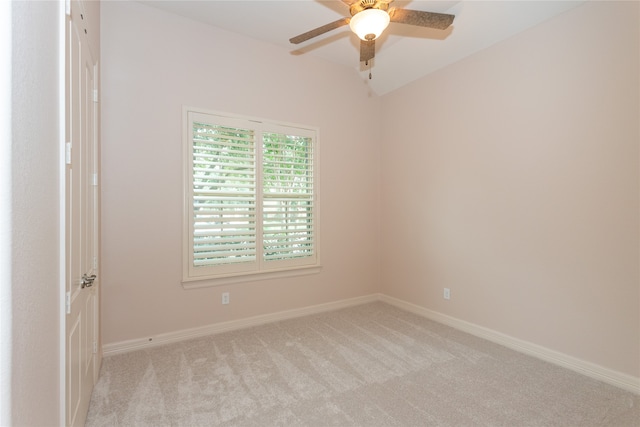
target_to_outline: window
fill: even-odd
[[[230,278],[248,275],[271,277],[275,275],[311,272],[319,266],[318,250],[317,149],[317,131],[313,129],[185,109],[184,125],[185,199],[184,221],[183,280],[185,287],[198,287],[189,282],[207,280],[230,282]]]

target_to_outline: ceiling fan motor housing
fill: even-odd
[[[354,3],[350,6],[350,12],[351,16],[355,16],[358,13],[364,10],[369,9],[378,9],[386,11],[388,10],[390,1],[372,0],[361,0]]]

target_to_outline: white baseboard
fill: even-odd
[[[328,303],[247,318],[208,325],[200,327],[165,333],[142,339],[135,339],[103,345],[103,358],[132,351],[150,348],[186,340],[265,324],[335,310],[377,301],[381,298],[376,294],[367,296],[354,298]]]
[[[161,334],[152,337],[125,341],[104,345],[103,350],[103,356],[107,357],[132,351],[145,349],[186,340],[300,317],[349,307],[377,301],[381,301],[437,322],[537,358],[569,369],[584,375],[634,393],[640,394],[640,378],[631,376],[522,340],[507,335],[475,324],[433,311],[411,303],[382,294],[375,294],[360,297],[247,318]]]
[[[566,368],[592,378],[640,395],[640,378],[635,377],[597,365],[523,340],[518,339],[484,327],[427,309],[383,294],[379,294],[379,300],[413,313],[473,335],[504,346],[514,350]]]

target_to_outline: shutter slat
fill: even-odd
[[[218,260],[212,259],[194,259],[193,263],[195,267],[205,267],[213,265],[232,264],[237,264],[250,262],[255,261],[255,254],[250,256],[240,257],[226,257]]]
[[[198,250],[195,255],[198,258],[219,257],[232,255],[245,254],[252,254],[255,249],[255,245],[244,245],[238,244],[236,245],[230,244],[225,246],[225,251],[219,250],[219,245],[209,245],[201,247],[198,247]]]
[[[228,242],[247,241],[255,241],[255,230],[248,230],[243,234],[239,232],[233,231],[226,231],[222,230],[214,234],[211,234],[201,231],[195,234],[194,239],[194,246],[200,243],[201,239],[205,242],[209,241],[204,239],[218,239],[222,243]]]

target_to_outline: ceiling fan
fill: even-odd
[[[455,15],[397,8],[390,8],[391,0],[342,0],[350,9],[351,18],[346,17],[327,24],[296,36],[288,40],[295,45],[345,25],[349,24],[351,29],[360,39],[360,61],[366,63],[375,57],[375,40],[379,37],[390,22],[406,24],[443,30],[449,27],[453,22]]]

